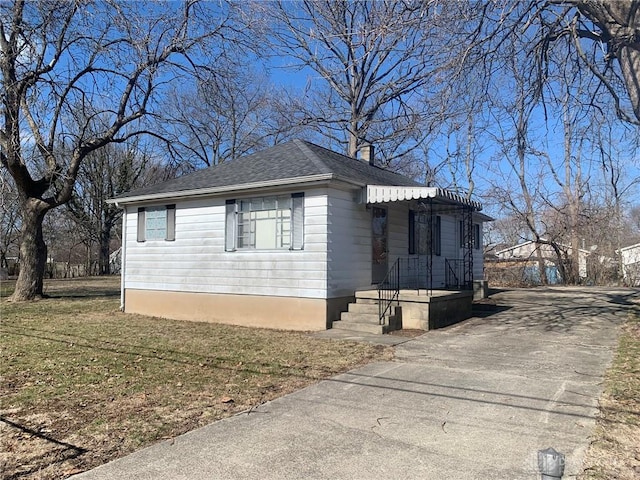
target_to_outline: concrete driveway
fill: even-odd
[[[153,446],[74,477],[79,479],[432,479],[537,479],[537,451],[552,446],[566,455],[565,479],[576,476],[594,426],[604,370],[610,363],[618,331],[638,290],[616,289],[539,288],[504,292],[494,295],[499,307],[450,328],[428,333],[397,346],[397,356],[393,362],[376,363],[333,378],[238,415]]]

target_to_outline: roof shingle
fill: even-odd
[[[309,142],[296,139],[238,159],[201,170],[157,184],[145,187],[120,195],[115,199],[123,199],[140,196],[169,194],[211,188],[237,186],[265,182],[282,181],[290,184],[297,179],[317,175],[329,175],[357,183],[373,185],[420,186],[418,182],[406,177],[356,159],[342,155]]]

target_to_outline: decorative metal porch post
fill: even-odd
[[[473,209],[469,206],[463,206],[462,212],[463,216],[463,243],[464,247],[463,251],[464,259],[463,263],[464,275],[464,284],[467,289],[473,289],[473,215],[472,217]]]

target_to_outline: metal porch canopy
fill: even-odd
[[[453,192],[437,187],[419,187],[397,186],[375,185],[367,185],[366,190],[366,203],[370,204],[427,199],[433,199],[446,204],[463,205],[478,211],[482,210],[482,205],[478,202],[467,199]]]

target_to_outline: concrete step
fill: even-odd
[[[350,303],[348,309],[349,313],[357,313],[374,315],[377,317],[379,314],[379,307],[377,303]]]
[[[362,332],[376,334],[382,334],[387,333],[388,329],[388,325],[380,325],[368,323],[364,323],[349,321],[334,321],[331,328],[342,330]]]
[[[356,292],[356,303],[359,304],[373,304],[377,305],[378,303],[378,299],[376,295],[375,299],[373,296],[358,296],[358,292]]]
[[[340,319],[341,321],[350,322],[366,323],[373,324],[379,324],[379,319],[377,309],[375,313],[371,313],[347,312],[343,312]]]

